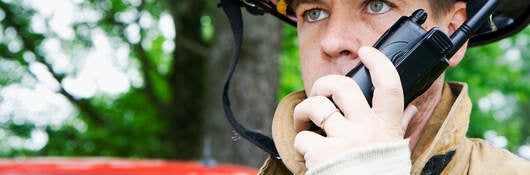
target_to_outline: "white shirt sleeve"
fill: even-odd
[[[410,159],[409,140],[405,139],[400,141],[382,144],[371,147],[359,149],[351,152],[348,152],[331,160],[327,161],[316,167],[307,171],[305,175],[319,175],[354,174],[375,174],[379,175],[394,174],[404,175],[410,173],[412,165]]]

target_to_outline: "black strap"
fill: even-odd
[[[230,106],[230,102],[228,93],[229,91],[229,85],[239,59],[242,42],[243,27],[241,10],[240,7],[243,4],[238,0],[220,0],[220,5],[227,16],[230,22],[231,28],[233,32],[234,40],[234,47],[230,69],[224,84],[222,98],[223,108],[225,112],[227,118],[229,122],[237,133],[252,143],[270,154],[277,159],[281,159],[277,151],[273,141],[271,138],[258,132],[250,130],[246,128],[239,122],[235,118]]]

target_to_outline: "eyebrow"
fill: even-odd
[[[307,3],[312,4],[320,3],[324,0],[291,0],[291,2],[289,4],[294,11],[299,5],[303,3]],[[404,0],[393,0],[394,2],[392,3],[396,4],[400,4],[400,6],[404,6],[404,5],[408,4],[408,1]],[[362,0],[365,1],[372,1],[370,0]],[[289,1],[287,0],[286,0],[287,2]],[[388,2],[387,0],[386,2]]]
[[[296,8],[299,4],[304,3],[318,3],[322,1],[323,0],[293,0],[290,5],[294,8]]]

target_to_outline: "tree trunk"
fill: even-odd
[[[203,0],[195,0],[191,1],[177,1],[167,2],[168,8],[174,19],[176,33],[173,68],[168,77],[169,83],[171,83],[173,97],[166,109],[162,109],[168,120],[168,138],[174,145],[177,159],[196,159],[200,157],[202,149],[201,147],[203,134],[203,126],[202,111],[204,111],[204,100],[203,95],[205,90],[206,76],[206,59],[203,54],[187,47],[183,44],[200,45],[205,45],[201,37],[201,25],[200,20],[207,3]],[[202,52],[208,52],[207,49]]]
[[[279,20],[269,15],[259,16],[249,15],[245,10],[244,15],[244,36],[241,57],[230,87],[230,96],[232,109],[236,118],[248,128],[259,131],[270,136],[272,117],[276,104],[279,81],[279,55],[281,48],[281,33],[282,25]],[[215,40],[211,48],[211,56],[209,60],[209,74],[207,102],[208,107],[205,113],[206,135],[211,139],[213,156],[218,162],[227,162],[257,167],[261,164],[266,157],[266,153],[246,140],[237,136],[227,121],[221,103],[222,86],[227,74],[233,47],[233,36],[227,19],[220,9],[214,9],[212,14],[215,27]]]

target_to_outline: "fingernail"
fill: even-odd
[[[362,57],[370,57],[373,53],[371,52],[374,52],[374,48],[367,46],[361,46],[358,51],[359,56]]]
[[[367,54],[365,53],[369,52],[370,48],[366,46],[361,46],[358,51],[359,54],[362,55]]]
[[[415,113],[414,114],[418,112],[418,108],[414,105],[410,105],[411,110],[410,108],[411,112]]]

